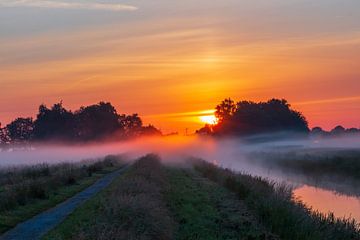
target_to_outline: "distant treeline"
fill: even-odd
[[[64,108],[61,101],[49,108],[44,105],[40,105],[38,114],[35,120],[31,118],[18,118],[3,128],[0,128],[0,143],[21,143],[35,141],[65,141],[74,142],[103,140],[108,138],[117,139],[127,139],[140,136],[149,135],[161,135],[161,132],[152,125],[144,126],[140,117],[136,114],[128,115],[122,114],[118,114],[115,108],[109,102],[101,102],[97,104],[83,107],[73,112]]]
[[[198,134],[221,136],[246,136],[258,134],[277,133],[289,133],[294,135],[307,136],[321,136],[325,137],[332,136],[337,136],[353,134],[359,134],[360,130],[355,128],[346,129],[341,126],[339,126],[330,132],[323,131],[321,128],[317,127],[311,130],[309,129],[308,122],[303,114],[291,108],[291,106],[285,99],[272,99],[266,102],[260,102],[244,101],[236,102],[229,98],[224,100],[218,105],[217,104],[215,114],[218,120],[217,124],[211,125],[205,125],[205,127],[197,131]]]
[[[330,131],[326,131],[324,130],[320,127],[314,127],[311,131],[311,135],[317,137],[332,137],[347,136],[356,135],[360,134],[360,129],[354,128],[349,128],[347,129],[340,125]]]
[[[71,141],[75,142],[104,140],[110,138],[114,140],[127,139],[147,135],[162,135],[162,133],[152,125],[144,126],[142,120],[137,114],[127,115],[118,113],[111,103],[101,102],[97,104],[83,107],[73,112],[64,108],[61,101],[49,108],[44,105],[40,105],[38,114],[35,120],[31,118],[18,118],[3,128],[0,127],[0,144],[9,143],[21,143],[35,141]],[[329,132],[325,131],[319,127],[314,128],[310,130],[306,119],[303,114],[291,108],[291,106],[285,99],[272,99],[266,102],[259,102],[245,101],[235,102],[231,99],[224,99],[216,108],[215,114],[218,120],[217,124],[211,125],[209,124],[197,131],[197,134],[217,136],[246,136],[259,134],[276,133],[291,133],[295,135],[300,135],[320,137],[342,136],[349,135],[360,134],[360,129],[352,128],[347,130],[340,125]]]

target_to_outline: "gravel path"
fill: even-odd
[[[14,228],[10,230],[0,237],[1,240],[30,240],[34,240],[39,239],[55,227],[60,223],[79,206],[99,192],[106,187],[111,184],[113,180],[124,172],[128,167],[124,167],[116,171],[108,174],[89,187],[83,191],[75,195],[71,198],[53,208],[41,213],[30,219],[24,222],[19,224]]]

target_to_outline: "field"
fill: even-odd
[[[46,235],[43,239],[284,239],[289,240],[344,239],[360,239],[360,230],[354,221],[342,219],[337,219],[332,215],[325,215],[313,212],[303,204],[293,198],[290,189],[286,186],[274,184],[262,179],[224,169],[197,159],[191,159],[178,166],[169,166],[162,164],[160,158],[155,155],[147,155],[134,163],[127,172],[120,177],[109,187],[79,208],[55,229]]]
[[[19,223],[33,216],[62,202],[76,193],[81,191],[92,184],[98,179],[108,173],[113,171],[123,165],[119,157],[115,156],[109,156],[104,159],[91,161],[83,161],[79,163],[65,163],[53,165],[43,164],[31,166],[17,167],[2,169],[0,171],[0,234],[14,227]]]

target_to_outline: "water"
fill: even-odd
[[[259,176],[268,180],[280,183],[284,183],[293,187],[294,189],[293,193],[295,198],[302,201],[307,206],[313,210],[325,214],[333,213],[335,217],[339,218],[354,219],[360,224],[360,194],[358,186],[355,184],[350,182],[332,181],[329,179],[325,180],[310,178],[303,175],[299,175],[281,171],[280,169],[274,168],[266,168],[262,166],[250,164],[245,166],[243,161],[236,162],[220,161],[220,165],[230,168],[236,171],[245,172],[254,176]]]
[[[354,218],[360,224],[360,198],[358,197],[344,195],[336,192],[327,190],[320,188],[307,185],[303,185],[295,189],[293,193],[295,197],[303,202],[314,210],[326,214],[332,212],[336,217],[341,218]]]

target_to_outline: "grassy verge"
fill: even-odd
[[[149,155],[137,161],[128,171],[102,192],[79,208],[72,214],[60,225],[46,236],[43,239],[150,239],[173,239],[174,227],[175,225],[164,201],[162,192],[166,186],[166,179],[163,168],[158,158],[153,155]]]
[[[0,170],[0,182],[1,186],[0,193],[0,234],[14,227],[19,223],[28,219],[37,214],[54,206],[81,191],[92,184],[105,174],[110,172],[120,167],[121,163],[117,157],[109,156],[103,160],[94,162],[84,162],[77,164],[60,164],[51,166],[47,165],[40,165],[29,167],[6,169]]]
[[[228,170],[219,168],[203,161],[194,161],[195,169],[201,173],[206,177],[220,184],[238,195],[256,215],[263,225],[267,226],[272,232],[278,235],[281,239],[292,240],[323,240],[342,239],[340,240],[360,239],[360,233],[354,221],[335,219],[333,215],[326,216],[318,213],[314,213],[300,202],[293,199],[290,189],[285,186],[276,186],[262,179],[242,174],[236,174]]]
[[[168,170],[169,187],[166,196],[170,208],[174,214],[174,217],[179,224],[175,239],[181,240],[196,239],[205,239],[209,240],[222,239],[276,239],[272,234],[268,234],[265,230],[261,228],[256,220],[251,215],[243,204],[232,194],[227,190],[201,177],[194,172],[189,170],[173,169]]]

